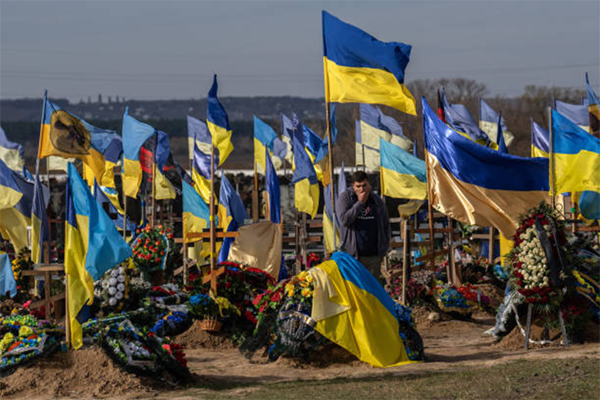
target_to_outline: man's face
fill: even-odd
[[[356,194],[358,195],[364,193],[369,194],[371,190],[371,187],[368,180],[363,180],[365,181],[358,182],[354,182],[353,184],[353,188]]]

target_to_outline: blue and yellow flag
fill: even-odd
[[[45,92],[44,97],[44,108],[37,159],[42,159],[49,156],[59,156],[65,158],[75,158],[79,159],[90,168],[97,180],[101,179],[105,169],[104,157],[100,150],[97,150],[94,135],[94,131],[99,128],[94,127],[75,115],[61,108],[47,99],[47,95]]]
[[[231,141],[232,130],[230,126],[227,114],[224,108],[217,97],[218,84],[217,81],[217,76],[215,73],[214,77],[213,84],[208,94],[207,101],[207,125],[212,138],[213,145],[218,149],[219,159],[219,166],[224,162],[233,150],[233,145]]]
[[[122,139],[117,133],[111,130],[102,129],[89,124],[83,120],[81,121],[91,134],[91,145],[103,156],[104,164],[104,170],[101,177],[97,177],[92,169],[84,163],[83,176],[90,188],[94,188],[94,180],[98,181],[100,187],[104,189],[109,188],[116,192],[116,187],[114,179],[114,169],[121,158],[123,150]],[[66,162],[62,169],[66,172],[68,167]]]
[[[502,153],[479,145],[459,134],[441,121],[423,98],[422,102],[423,114],[423,121],[428,177],[432,197],[430,200],[433,207],[446,215],[465,223],[481,226],[494,226],[506,237],[511,238],[518,226],[519,216],[540,203],[549,199],[549,160],[541,158],[524,158]]]
[[[336,247],[340,245],[339,232],[339,228],[340,224],[337,220],[337,214],[336,217],[336,223],[334,227],[333,211],[331,191],[333,185],[326,185],[323,189],[324,202],[323,211],[323,234],[325,245],[327,252],[332,253],[335,251]],[[335,242],[334,239],[334,229],[335,231]]]
[[[66,191],[65,242],[64,262],[68,288],[67,292],[70,329],[72,346],[77,350],[82,344],[82,327],[78,315],[84,306],[93,302],[94,296],[94,282],[101,278],[105,272],[132,256],[132,250],[118,232],[113,222],[95,199],[73,164],[69,164],[68,173],[68,182]]]
[[[596,137],[600,139],[600,103],[589,82],[588,74],[586,72],[586,84],[588,105],[589,121],[589,132]]]
[[[488,136],[490,140],[496,143],[499,143],[498,138],[498,122],[499,116],[492,107],[490,107],[483,99],[479,99],[479,128]],[[510,145],[514,139],[514,135],[508,131],[503,117],[500,119],[501,127],[506,147]]]
[[[194,184],[194,188],[206,203],[210,203],[210,191],[211,169],[210,163],[211,161],[211,154],[203,152],[196,142],[194,150],[192,166],[192,177]],[[213,170],[216,171],[219,160],[216,154],[215,155]],[[216,200],[216,196],[214,195]]]
[[[295,206],[298,211],[308,213],[313,219],[317,213],[319,204],[319,186],[316,172],[310,159],[303,145],[299,140],[298,135],[294,135],[293,142],[295,168],[292,180],[295,190]]]
[[[257,170],[261,173],[264,173],[265,169],[265,160],[266,148],[272,155],[274,142],[277,136],[274,130],[267,124],[254,115],[254,159],[258,167],[261,167]]]
[[[378,171],[380,166],[380,138],[396,145],[407,151],[413,148],[413,142],[404,135],[401,125],[393,118],[384,114],[379,108],[366,104],[360,104],[359,108],[360,112],[360,120],[356,128],[356,155],[357,165],[365,165],[365,167],[373,171]]]
[[[424,161],[417,158],[403,149],[380,138],[381,169],[380,174],[382,194],[393,198],[400,198],[422,200],[427,199],[427,184],[426,165]]]
[[[552,110],[552,134],[554,158],[553,156],[555,178],[554,193],[590,191],[600,192],[600,140],[581,128],[557,111]]]
[[[16,172],[22,173],[24,166],[24,149],[20,144],[9,141],[3,129],[0,126],[0,160],[4,162],[10,169]]]
[[[157,200],[176,199],[176,192],[173,186],[169,180],[165,175],[167,162],[172,155],[171,153],[169,139],[167,133],[159,130],[157,132],[157,142],[154,156],[156,165],[153,174],[155,189],[155,196]]]
[[[224,174],[221,178],[221,182],[218,207],[218,226],[226,232],[230,232],[237,231],[240,227],[244,225],[245,221],[248,217],[246,210],[240,197]],[[219,251],[218,262],[226,261],[229,256],[229,251],[235,238],[225,238]]]
[[[108,214],[111,218],[114,224],[117,229],[122,231],[124,227],[124,218],[123,210],[118,208],[114,205],[113,201],[99,186],[97,182],[95,182],[95,186],[94,188],[93,195],[96,200],[104,209],[108,208]],[[128,218],[125,229],[133,233],[136,229],[137,225]],[[112,217],[114,214],[114,218]]]
[[[123,118],[122,134],[123,136],[123,171],[122,178],[124,194],[129,197],[136,198],[142,181],[143,175],[142,167],[140,161],[140,151],[144,143],[154,135],[157,131],[151,126],[141,122],[132,117],[128,113],[128,108],[126,108]]]
[[[445,122],[458,133],[468,139],[484,146],[493,148],[497,150],[497,146],[479,127],[467,108],[467,107],[461,104],[450,104],[446,97],[444,88],[439,92],[442,103],[443,111],[445,118]]]
[[[3,296],[7,295],[11,298],[17,294],[17,286],[13,271],[11,262],[9,257],[7,253],[0,251],[0,295]]]
[[[15,206],[19,202],[23,195],[13,175],[14,171],[13,172],[1,158],[0,160],[0,210],[9,209]]]
[[[18,196],[14,192],[19,192],[21,195],[17,202],[12,206],[7,208],[0,207],[0,233],[5,240],[10,240],[16,252],[20,251],[23,247],[28,247],[28,228],[31,224],[31,213],[33,201],[34,187],[34,183],[27,180],[25,178],[9,169],[5,165],[4,172],[0,172],[4,178],[6,172],[12,173],[12,179],[6,179],[2,185],[2,192],[9,192],[5,188],[10,187],[10,192],[11,200],[2,199],[5,205],[11,204]],[[0,160],[0,165],[4,164]]]
[[[50,237],[49,224],[47,214],[47,202],[44,198],[44,188],[40,182],[39,178],[39,174],[36,173],[35,180],[31,216],[31,250],[33,263],[41,263],[43,260],[43,255],[44,243],[48,243],[49,246]]]
[[[589,113],[588,102],[587,98],[582,99],[582,104],[574,104],[568,103],[558,100],[554,99],[554,109],[558,112],[585,131],[589,131]]]
[[[270,221],[274,223],[281,223],[280,189],[279,180],[269,154],[265,151],[266,166],[265,177],[265,183],[269,208]]]
[[[550,150],[549,140],[549,132],[545,129],[539,125],[531,118],[531,157],[543,157],[548,158]]]
[[[292,113],[292,120],[282,113],[281,114],[281,137],[282,141],[286,144],[286,151],[285,160],[293,165],[293,151],[292,146],[293,142],[292,139],[296,132],[299,128],[299,121],[295,113]]]
[[[186,243],[196,242],[202,240],[199,238],[188,238],[188,233],[201,233],[204,229],[209,228],[210,214],[209,206],[207,204],[200,196],[196,190],[188,183],[186,181],[182,181],[183,213],[183,221],[184,239]]]
[[[189,159],[193,160],[194,149],[197,145],[203,153],[207,154],[211,154],[212,139],[208,130],[206,123],[200,120],[188,115],[187,117],[188,141]]]
[[[507,146],[505,142],[505,136],[503,133],[503,126],[502,122],[501,111],[498,115],[497,128],[497,140],[498,150],[500,153],[504,153],[508,154],[508,151]]]
[[[382,42],[358,28],[342,21],[323,10],[322,19],[324,60],[325,102],[383,104],[392,107],[409,114],[416,115],[416,107],[414,98],[404,84],[405,69],[409,61],[412,47],[406,44],[397,42]]]
[[[400,332],[400,328],[395,303],[371,273],[347,253],[335,252],[330,260],[318,265],[310,271],[315,287],[311,317],[316,321],[315,330],[331,341],[341,346],[361,360],[375,367],[388,367],[417,362],[409,360]]]

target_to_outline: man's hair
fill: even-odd
[[[353,173],[352,178],[352,182],[362,182],[366,180],[368,180],[368,178],[367,174],[363,171],[357,171]]]

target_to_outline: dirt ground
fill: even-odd
[[[189,367],[194,376],[193,382],[186,387],[172,387],[151,382],[148,378],[141,378],[119,369],[100,350],[91,348],[72,353],[59,353],[30,367],[19,370],[9,377],[0,380],[0,398],[60,398],[65,397],[88,398],[141,398],[180,399],[213,397],[216,393],[242,396],[255,388],[279,382],[310,380],[328,380],[338,378],[360,379],[385,376],[427,375],[436,372],[452,371],[458,368],[474,369],[496,365],[519,359],[538,360],[588,358],[600,361],[600,345],[598,341],[564,348],[558,344],[543,348],[537,347],[525,352],[522,347],[523,341],[518,332],[513,332],[505,344],[495,343],[495,339],[484,334],[494,323],[493,317],[484,313],[477,314],[469,321],[452,320],[442,315],[439,322],[430,322],[423,311],[417,328],[424,339],[427,362],[385,369],[372,367],[338,351],[333,353],[331,362],[303,364],[284,358],[270,364],[259,352],[249,361],[224,338],[210,338],[194,327],[180,337],[188,346],[186,351]]]

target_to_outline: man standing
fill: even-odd
[[[353,185],[340,195],[336,204],[336,210],[340,224],[342,248],[355,258],[371,272],[376,278],[380,278],[381,261],[389,250],[391,237],[389,221],[386,206],[380,197],[371,193],[371,186],[365,171],[357,171],[352,175]]]

